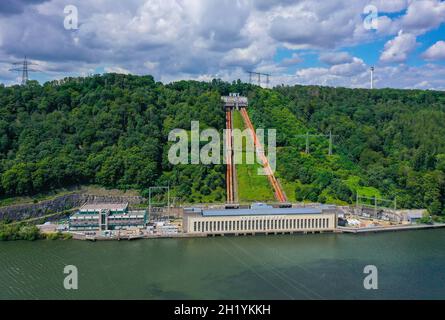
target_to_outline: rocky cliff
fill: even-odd
[[[23,204],[0,207],[0,220],[6,219],[13,220],[21,220],[40,217],[46,215],[63,211],[79,207],[85,203],[114,203],[127,202],[131,205],[141,204],[147,200],[145,198],[138,196],[102,196],[87,194],[78,194],[77,193],[60,196],[50,200],[47,200],[36,203]]]

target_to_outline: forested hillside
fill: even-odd
[[[189,202],[225,201],[225,169],[223,165],[186,165],[172,166],[167,160],[169,130],[176,128],[190,129],[191,120],[200,120],[201,129],[212,127],[222,130],[225,125],[225,116],[220,101],[220,95],[236,92],[248,95],[250,100],[249,112],[256,127],[276,128],[278,138],[278,175],[290,199],[342,203],[353,202],[357,191],[363,195],[396,198],[400,207],[413,208],[428,207],[433,214],[444,214],[445,203],[445,93],[429,91],[384,89],[372,90],[333,88],[310,86],[278,87],[272,90],[263,89],[238,82],[231,84],[216,80],[209,82],[182,81],[166,85],[154,82],[153,77],[108,74],[101,76],[68,79],[41,84],[30,81],[27,86],[0,87],[0,192],[2,196],[30,195],[72,185],[96,184],[111,188],[137,189],[146,195],[148,186],[168,184],[173,187],[175,195]],[[305,145],[304,133],[326,134],[331,131],[334,136],[334,155],[328,156],[328,138],[310,138],[310,155],[304,154]]]
[[[250,111],[254,122],[259,126],[278,128],[278,175],[293,186],[292,191],[296,189],[296,199],[326,202],[349,203],[354,202],[357,190],[361,195],[384,197],[392,199],[397,198],[398,207],[409,208],[428,208],[433,214],[444,214],[445,200],[445,93],[428,91],[387,89],[371,90],[301,86],[287,87],[283,86],[271,91],[262,90],[251,96],[252,107]],[[305,150],[305,138],[297,136],[308,132],[312,134],[327,134],[331,131],[334,136],[334,156],[328,157],[328,138],[310,138],[310,156],[301,152]]]
[[[3,196],[30,195],[72,185],[93,184],[124,189],[139,189],[146,195],[148,186],[169,184],[175,188],[175,195],[186,201],[222,201],[225,196],[224,167],[220,165],[213,166],[195,165],[171,166],[167,160],[169,130],[176,128],[190,129],[190,121],[199,119],[201,128],[212,127],[222,130],[225,125],[224,112],[220,104],[220,91],[235,90],[230,85],[217,81],[212,83],[180,82],[167,86],[156,82],[149,76],[142,77],[113,74],[51,82],[42,85],[32,81],[25,86],[0,87],[0,171],[1,177],[0,192]]]

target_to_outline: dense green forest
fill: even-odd
[[[157,83],[149,76],[140,77],[114,74],[84,78],[70,78],[41,85],[32,80],[25,86],[0,87],[0,169],[1,179],[0,192],[3,196],[30,195],[72,185],[93,184],[122,189],[139,189],[145,196],[150,185],[169,185],[175,188],[174,195],[186,201],[222,201],[225,197],[225,168],[221,165],[188,165],[172,166],[167,160],[169,131],[174,128],[190,129],[190,121],[199,119],[201,128],[212,127],[222,129],[225,125],[224,112],[220,104],[220,93],[237,89],[235,85],[230,85],[217,80],[212,83],[187,82],[183,81],[168,85]]]
[[[356,192],[369,196],[397,198],[398,207],[413,208],[428,208],[432,214],[445,214],[445,93],[432,91],[384,89],[376,90],[333,88],[313,86],[282,86],[269,90],[239,82],[229,83],[218,80],[210,82],[180,81],[165,85],[148,76],[106,74],[85,78],[72,78],[40,84],[32,80],[25,86],[0,87],[0,194],[4,197],[41,193],[73,185],[97,184],[108,188],[137,189],[146,196],[149,186],[169,184],[174,190],[174,195],[188,202],[204,202],[225,201],[225,167],[221,165],[172,165],[166,160],[169,147],[168,134],[172,128],[190,129],[191,120],[199,120],[201,128],[212,127],[222,131],[225,125],[225,116],[219,97],[235,91],[249,96],[250,102],[249,112],[256,127],[273,128],[277,130],[278,162],[277,173],[291,200],[348,203],[354,202]],[[304,154],[306,131],[315,134],[326,134],[330,132],[334,135],[334,153],[328,157],[328,138],[310,138],[310,154]]]
[[[405,208],[428,208],[431,213],[438,215],[445,213],[445,92],[387,89],[373,90],[319,87],[317,86],[280,86],[271,91],[261,90],[251,96],[251,115],[255,124],[262,127],[277,128],[278,164],[278,175],[281,179],[291,182],[297,200],[344,203],[353,203],[357,192],[363,196],[397,199],[397,206]],[[334,146],[333,156],[328,156],[328,138],[310,138],[310,155],[305,154],[305,140],[302,136],[307,132],[314,134],[328,134],[332,131]]]

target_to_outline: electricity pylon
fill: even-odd
[[[28,72],[38,72],[38,70],[30,68],[28,67],[31,65],[35,65],[37,64],[28,61],[26,55],[24,59],[24,60],[20,62],[11,63],[16,67],[10,69],[9,71],[17,71],[21,73],[22,75],[22,77],[21,84],[24,85],[26,84],[29,78]]]

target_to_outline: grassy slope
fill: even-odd
[[[359,182],[360,178],[356,176],[351,176],[346,180],[346,184],[355,192],[359,191],[358,192],[361,196],[370,197],[376,197],[381,198],[382,196],[380,192],[380,191],[373,187],[361,186],[360,187]]]
[[[276,176],[278,177],[276,178],[280,180],[279,181],[286,195],[288,202],[297,202],[296,197],[295,191],[297,186],[300,183],[298,182],[294,182],[288,181],[281,177]]]
[[[239,198],[240,203],[244,203],[257,201],[266,202],[275,200],[272,189],[266,176],[258,175],[257,170],[262,167],[258,163],[252,164],[236,164]],[[233,125],[235,129],[245,130],[245,129],[243,120],[239,111],[235,111],[233,114]],[[243,160],[245,158],[245,152],[243,151]],[[244,144],[243,144],[243,149],[245,151]]]

